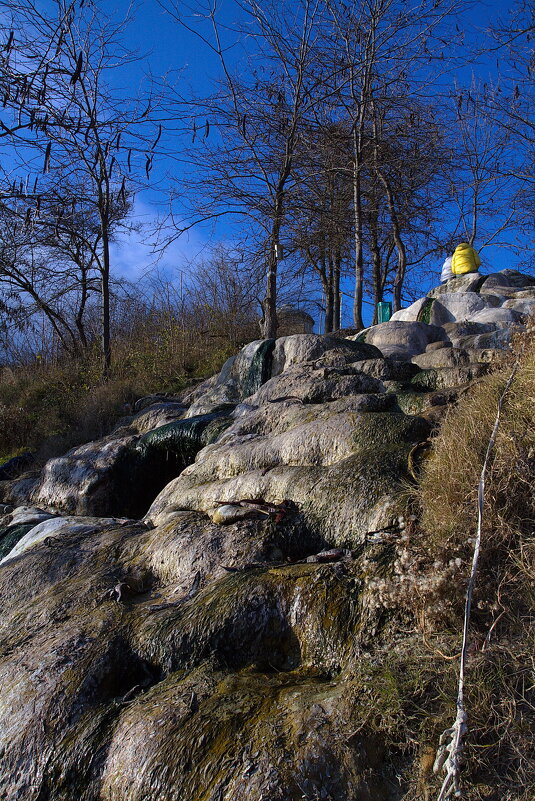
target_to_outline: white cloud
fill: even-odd
[[[155,232],[158,220],[158,214],[154,207],[142,199],[136,197],[132,218],[138,230],[120,232],[111,246],[111,255],[112,273],[116,279],[122,277],[134,283],[154,271],[172,278],[177,276],[182,271],[187,272],[192,264],[209,249],[210,243],[200,230],[193,229],[185,233],[173,242],[161,253],[155,250]]]

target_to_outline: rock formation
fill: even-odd
[[[177,400],[153,398],[105,439],[85,444],[48,463],[43,470],[1,482],[0,583],[2,593],[0,731],[1,754],[0,797],[9,801],[172,801],[295,801],[302,799],[383,801],[403,798],[409,757],[402,747],[387,743],[368,722],[379,712],[374,675],[386,694],[377,648],[395,629],[398,646],[404,636],[374,600],[374,581],[388,569],[392,538],[403,536],[409,517],[406,490],[434,428],[468,383],[487,373],[535,306],[535,279],[508,270],[488,276],[456,277],[386,322],[346,339],[303,334],[250,343],[213,378]]]

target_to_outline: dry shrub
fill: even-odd
[[[486,451],[496,417],[498,402],[514,364],[518,360],[519,368],[503,405],[500,425],[486,480],[482,542],[473,619],[485,637],[490,627],[507,624],[520,631],[533,608],[528,587],[533,578],[526,558],[527,544],[532,536],[535,513],[533,482],[535,475],[535,436],[533,394],[535,371],[535,332],[532,328],[516,338],[513,350],[505,357],[500,369],[473,385],[447,417],[435,442],[413,499],[418,519],[410,524],[397,545],[390,576],[375,581],[374,600],[389,609],[402,608],[410,611],[421,629],[429,633],[447,629],[458,630],[463,613],[465,589],[473,552],[477,518],[478,484]]]
[[[526,333],[517,336],[512,352],[505,358],[501,370],[476,383],[447,417],[435,442],[431,457],[426,463],[418,494],[422,510],[422,522],[430,547],[436,546],[442,550],[462,544],[474,533],[477,520],[477,495],[479,479],[485,454],[496,416],[498,401],[515,361],[519,361],[519,368],[504,403],[496,444],[486,479],[484,525],[486,536],[498,541],[515,530],[525,531],[534,518],[533,480],[535,476],[535,432],[534,417],[535,385],[535,328],[531,327]]]

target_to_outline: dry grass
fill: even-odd
[[[504,360],[502,369],[474,385],[446,419],[434,444],[432,456],[426,464],[418,493],[422,511],[422,525],[426,532],[431,546],[454,548],[466,540],[475,531],[478,482],[485,453],[496,415],[498,400],[514,362],[518,359],[519,369],[504,404],[496,445],[486,483],[484,527],[488,535],[498,542],[516,531],[526,531],[534,516],[533,480],[535,476],[535,427],[534,423],[535,381],[535,328],[516,338],[513,352]]]
[[[38,361],[23,367],[1,369],[0,374],[0,460],[25,450],[35,451],[41,462],[77,444],[101,437],[128,411],[129,406],[137,397],[156,392],[177,393],[195,381],[215,373],[240,344],[224,334],[213,335],[194,329],[184,329],[173,321],[157,325],[150,320],[140,320],[132,331],[116,339],[114,343],[112,374],[107,382],[100,381],[100,364],[97,347],[78,360],[65,358],[49,363]],[[241,330],[242,341],[246,342],[256,335],[256,327],[249,326]]]
[[[415,758],[407,772],[405,801],[436,799],[442,778],[432,775],[426,754],[434,755],[440,732],[454,720],[465,593],[471,564],[477,520],[477,490],[484,457],[497,412],[498,399],[517,359],[520,366],[503,407],[496,445],[487,476],[481,554],[470,624],[470,650],[466,681],[466,704],[469,728],[462,770],[463,796],[467,801],[532,801],[535,782],[535,470],[534,390],[535,386],[535,329],[531,329],[519,336],[498,371],[475,384],[446,418],[412,499],[415,514],[396,546],[389,574],[371,581],[367,603],[379,606],[385,620],[395,620],[409,637],[410,648],[398,645],[399,658],[393,650],[390,629],[386,629],[385,649],[390,660],[401,664],[389,666],[406,704],[398,709],[388,701],[383,719],[388,735],[402,750],[404,741]],[[429,694],[418,695],[421,686],[429,688]]]
[[[535,608],[535,427],[534,423],[535,355],[535,330],[533,326],[518,336],[499,371],[476,383],[445,420],[424,471],[415,501],[421,513],[401,548],[398,561],[404,594],[397,593],[400,605],[412,610],[422,637],[422,652],[443,658],[444,674],[449,676],[451,665],[457,666],[462,626],[462,613],[477,521],[477,490],[484,457],[497,413],[497,403],[516,360],[519,368],[504,404],[495,448],[487,475],[481,553],[470,628],[471,653],[468,667],[466,705],[470,721],[463,773],[465,798],[519,801],[531,800],[535,779],[535,627],[533,623]],[[454,697],[451,698],[451,721],[454,714]]]

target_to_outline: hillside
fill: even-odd
[[[217,375],[173,397],[142,398],[112,433],[74,448],[37,469],[0,482],[0,589],[2,600],[0,675],[1,797],[7,801],[311,801],[418,801],[437,797],[444,775],[432,772],[441,736],[454,722],[464,601],[476,530],[478,481],[501,395],[515,363],[518,367],[507,393],[486,486],[482,551],[471,619],[466,694],[468,725],[462,764],[463,799],[529,801],[535,783],[533,661],[535,427],[533,422],[535,278],[507,270],[487,276],[463,276],[437,288],[389,321],[350,336],[302,334],[251,342],[228,360]]]

